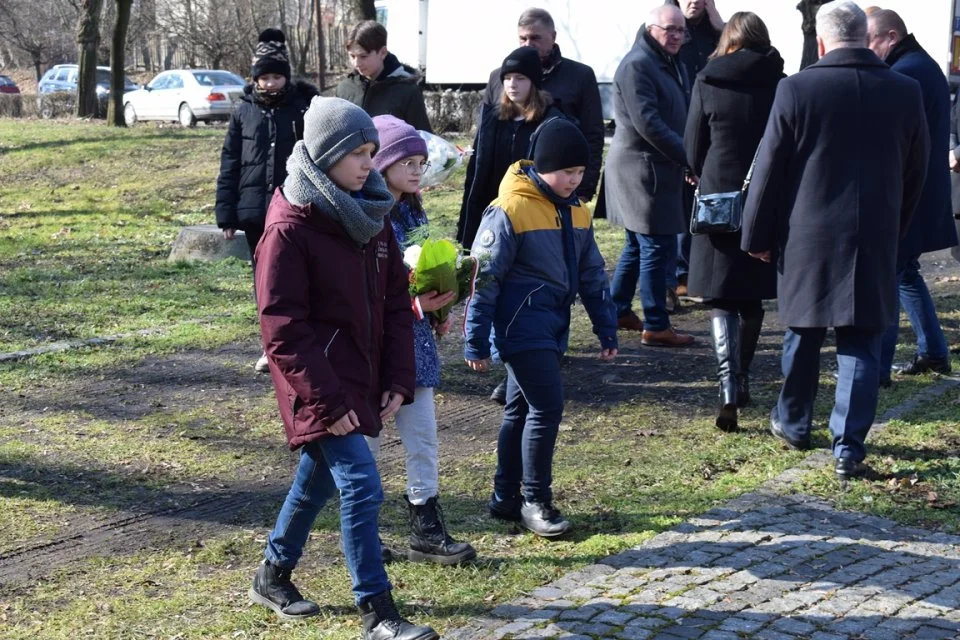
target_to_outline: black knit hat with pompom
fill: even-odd
[[[269,73],[281,74],[289,80],[291,71],[285,36],[281,30],[273,28],[267,28],[260,33],[257,46],[252,60],[251,76],[253,80],[262,75]]]

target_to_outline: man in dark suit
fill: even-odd
[[[590,159],[582,182],[576,193],[586,202],[594,198],[599,183],[604,141],[604,126],[600,94],[594,71],[588,65],[562,57],[560,49],[556,42],[557,35],[553,19],[547,10],[532,7],[521,14],[518,24],[518,39],[521,46],[528,46],[537,50],[543,67],[543,89],[551,94],[561,111],[575,120],[588,142],[590,150]],[[490,106],[499,104],[502,94],[501,67],[492,70],[482,101]]]
[[[949,85],[938,63],[934,61],[907,30],[902,18],[892,10],[868,10],[868,46],[895,71],[915,80],[920,83],[931,144],[928,160],[927,176],[922,195],[908,233],[900,242],[897,265],[899,301],[906,311],[917,339],[917,352],[912,363],[900,368],[900,372],[906,375],[916,375],[931,371],[948,374],[951,370],[947,345],[933,301],[921,274],[919,261],[921,254],[948,248],[957,245],[957,236],[953,221],[951,202],[950,169],[943,157],[949,154],[950,108]],[[881,386],[890,386],[892,365],[899,331],[899,312],[883,339],[881,365]]]
[[[830,420],[837,476],[844,480],[864,473],[865,439],[876,414],[881,338],[896,315],[896,258],[898,238],[905,232],[922,193],[930,144],[919,83],[889,69],[866,45],[867,18],[862,9],[849,0],[825,3],[816,16],[820,61],[779,84],[744,210],[742,249],[762,260],[776,261],[779,273],[778,298],[780,321],[787,326],[782,361],[785,382],[771,416],[771,432],[792,448],[808,449],[819,375],[819,353],[829,326],[835,329],[839,370],[834,407]]]

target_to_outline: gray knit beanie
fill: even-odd
[[[379,148],[379,138],[377,130],[370,116],[361,108],[346,100],[340,98],[316,96],[312,100],[310,106],[304,115],[304,133],[303,142],[311,160],[321,171],[326,172],[344,157],[355,149],[366,143],[371,142],[375,144],[375,150]]]

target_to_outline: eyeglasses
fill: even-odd
[[[665,27],[660,25],[652,24],[649,26],[656,27],[661,29],[671,36],[684,36],[686,32],[685,27],[675,26],[669,26]]]
[[[424,172],[431,166],[431,162],[425,161],[418,162],[411,159],[407,159],[398,163],[399,165],[412,172],[415,171]]]

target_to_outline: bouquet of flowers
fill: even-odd
[[[415,296],[432,291],[442,293],[452,291],[457,294],[452,301],[434,313],[438,321],[444,322],[453,306],[459,301],[471,295],[475,286],[479,264],[476,258],[462,256],[459,248],[454,242],[443,239],[438,240],[426,239],[420,244],[412,244],[404,250],[404,262],[410,269],[410,295]]]
[[[465,158],[469,157],[471,152],[463,149],[439,136],[423,131],[417,131],[427,144],[428,154],[427,160],[431,164],[421,177],[420,187],[424,188],[439,185],[448,179],[457,168],[463,164]]]

